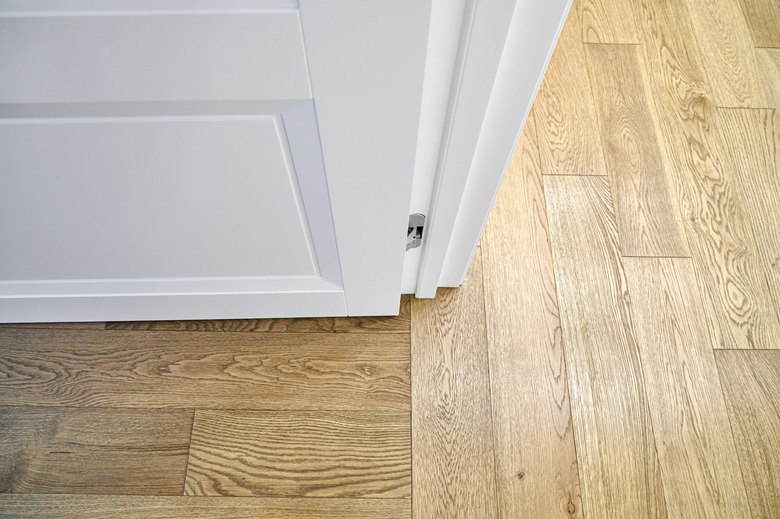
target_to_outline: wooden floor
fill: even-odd
[[[780,4],[775,0],[576,0],[463,288],[440,291],[435,301],[404,298],[399,318],[30,325],[0,326],[0,518],[123,518],[516,518],[780,518],[780,30]]]

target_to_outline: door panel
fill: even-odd
[[[430,4],[424,0],[373,2],[335,0],[300,4],[293,0],[0,0],[0,221],[0,322],[334,316],[347,314],[346,291],[354,294],[351,312],[356,315],[397,313]],[[309,70],[317,70],[319,94],[310,87]],[[309,21],[307,35],[301,17]]]
[[[319,271],[281,117],[272,115],[216,116],[62,119],[29,119],[0,123],[0,233],[0,280],[244,276],[315,276]]]
[[[41,13],[20,13],[4,8],[4,2],[0,0],[0,69],[4,72],[0,85],[0,104],[140,102],[154,102],[307,99],[311,98],[299,16],[296,10],[264,10],[241,12],[183,9],[172,12],[111,11],[94,14],[65,11],[48,11]]]

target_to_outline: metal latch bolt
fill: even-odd
[[[408,250],[419,247],[421,245],[425,220],[425,216],[418,213],[416,213],[409,216],[409,221],[407,235],[406,250]]]

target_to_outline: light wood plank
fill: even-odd
[[[780,308],[780,222],[777,218],[780,214],[780,144],[780,115],[774,110],[721,109],[718,111],[722,130],[732,162],[734,170],[738,173],[745,197],[746,204],[756,237],[759,252],[762,258],[770,291],[773,296],[775,308]],[[776,337],[774,348],[780,348],[780,337]]]
[[[613,193],[614,206],[623,254],[630,256],[672,256],[681,257],[689,255],[685,233],[669,172],[663,162],[655,124],[652,103],[646,88],[638,45],[587,45],[586,51],[608,172]]]
[[[763,108],[771,106],[770,95],[761,77],[748,28],[739,6],[732,0],[686,0],[695,29],[693,33],[698,41],[703,65],[710,82],[718,106]],[[679,26],[678,31],[684,30]]]
[[[180,495],[182,491],[193,412],[186,410],[82,409],[73,408],[0,407],[0,492],[104,494]]]
[[[104,496],[52,495],[0,495],[0,515],[6,519],[17,519],[34,517],[40,519],[102,519],[116,517],[127,519],[279,519],[411,519],[410,503],[408,499],[274,498],[232,497],[228,498]]]
[[[451,518],[496,517],[496,495],[488,365],[480,253],[478,249],[464,283],[459,289],[440,289],[436,299],[414,299],[412,310],[412,385],[413,507],[414,517],[446,517]]]
[[[583,504],[584,516],[646,518],[666,517],[666,508],[649,412],[644,391],[639,354],[632,332],[628,304],[625,299],[626,287],[607,179],[603,177],[579,177],[547,176],[544,181],[570,394]]]
[[[403,294],[398,316],[361,317],[311,318],[259,319],[227,320],[115,322],[108,322],[105,327],[112,330],[149,330],[172,331],[205,331],[250,332],[305,333],[335,332],[340,333],[410,333],[410,296]]]
[[[640,351],[646,389],[665,492],[669,516],[685,518],[721,518],[726,519],[751,518],[741,472],[735,469],[739,462],[732,436],[728,432],[730,426],[692,264],[689,259],[624,258],[630,296],[634,328]]]
[[[239,334],[196,332],[160,332],[52,330],[5,330],[0,330],[0,391],[4,403],[22,405],[121,407],[178,407],[252,409],[368,409],[410,410],[409,356],[409,338],[401,334]]]
[[[765,519],[776,518],[780,507],[780,351],[717,351],[716,356],[730,417],[751,509],[754,519]]]
[[[306,497],[370,497],[403,498],[411,496],[411,471],[410,418],[408,413],[366,411],[356,412],[295,412],[205,411],[197,410],[193,426],[185,489],[186,495],[219,496]]]
[[[693,34],[694,29],[685,3],[662,0],[634,0],[641,31],[643,51],[648,66],[649,90],[655,98],[667,162],[672,167],[695,268],[714,344],[717,348],[757,348],[770,347],[780,332],[780,324],[771,298],[738,178],[725,159],[718,131],[715,107]]]
[[[758,60],[763,73],[763,77],[765,84],[772,94],[773,102],[775,108],[780,110],[780,48],[763,48],[761,49],[756,49]]]
[[[598,130],[592,92],[587,77],[587,70],[577,14],[573,7],[566,21],[534,104],[533,112],[529,119],[534,118],[537,126],[542,172],[549,174],[605,175],[605,167]]]
[[[629,0],[580,0],[573,5],[573,10],[579,11],[582,29],[582,41],[590,43],[629,44],[638,43],[638,34]]]
[[[758,47],[780,47],[780,4],[775,0],[740,0],[741,7],[752,37],[753,44]]]
[[[560,324],[539,159],[534,134],[533,119],[528,119],[487,224],[482,242],[486,310],[498,486],[501,517],[583,517]]]

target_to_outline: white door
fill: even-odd
[[[398,308],[430,9],[430,1],[300,0],[0,0],[0,322],[31,321],[173,319],[394,314]]]

